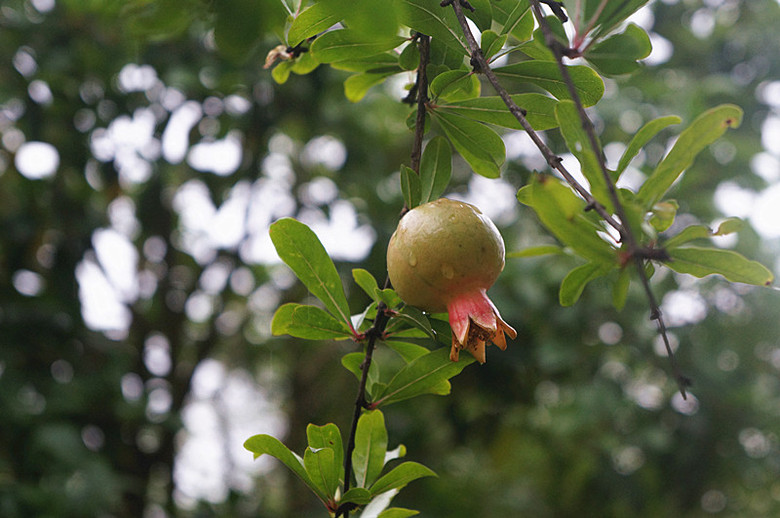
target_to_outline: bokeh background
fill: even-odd
[[[362,267],[384,279],[384,250],[402,205],[398,169],[409,158],[412,136],[404,122],[411,108],[399,102],[412,76],[399,76],[355,105],[343,98],[344,74],[325,67],[277,86],[262,65],[266,52],[280,42],[270,33],[239,60],[216,47],[213,3],[200,0],[1,0],[0,5],[0,517],[282,517],[325,516],[317,501],[273,459],[254,460],[241,444],[253,433],[270,433],[302,452],[306,423],[349,425],[355,380],[338,362],[354,343],[308,342],[269,335],[273,310],[283,302],[312,300],[274,253],[266,231],[273,219],[291,215],[312,226],[342,271],[352,308],[358,313],[369,301],[350,281],[352,267]],[[450,398],[427,396],[387,408],[391,447],[405,443],[410,458],[432,467],[440,477],[414,482],[395,501],[428,517],[569,516],[625,517],[780,516],[780,292],[659,272],[653,279],[683,372],[695,381],[687,401],[679,396],[641,290],[632,291],[622,313],[611,308],[608,284],[595,282],[571,309],[557,306],[557,288],[572,259],[511,259],[491,295],[519,335],[504,354],[490,347],[487,365],[470,367],[454,380]],[[615,161],[633,132],[653,117],[678,113],[686,122],[716,103],[737,103],[745,110],[744,123],[705,151],[675,188],[681,224],[706,223],[737,215],[749,222],[738,235],[718,238],[716,245],[741,251],[780,272],[780,4],[775,0],[665,0],[652,2],[631,19],[651,32],[654,50],[639,74],[607,81],[606,95],[593,112],[609,160]],[[544,161],[522,132],[507,132],[508,163],[500,181],[475,177],[458,158],[449,195],[473,202],[497,221],[511,251],[551,241],[529,211],[517,204],[513,194]],[[674,135],[668,131],[640,155],[624,178],[629,186],[661,157]],[[248,0],[232,0],[234,9],[263,7]],[[544,136],[557,151],[564,149],[554,131]]]

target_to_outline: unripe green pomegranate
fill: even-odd
[[[457,362],[460,349],[466,349],[481,363],[485,363],[485,347],[487,342],[495,343],[502,350],[506,348],[505,331],[513,340],[517,335],[514,329],[502,320],[498,311],[486,294],[504,267],[504,243],[495,225],[475,207],[467,203],[443,198],[421,205],[408,212],[401,220],[389,243],[387,254],[388,273],[393,287],[404,302],[429,312],[448,312],[453,336],[450,358]]]

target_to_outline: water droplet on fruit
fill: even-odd
[[[412,253],[410,253],[408,259],[409,264],[410,266],[415,267],[417,264],[417,260],[416,256]]]
[[[442,275],[447,279],[452,279],[454,276],[454,270],[452,266],[446,263],[442,265],[441,270]]]

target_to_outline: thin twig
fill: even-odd
[[[364,361],[361,365],[362,373],[354,406],[354,410],[344,460],[344,492],[349,491],[352,473],[352,456],[355,446],[357,425],[363,409],[367,407],[366,392],[369,371],[376,343],[383,335],[389,320],[388,308],[384,302],[380,302],[377,306],[377,314],[372,326],[365,334],[367,341]],[[417,112],[415,134],[411,155],[411,167],[418,173],[421,160],[425,115],[428,98],[427,94],[428,86],[426,70],[430,55],[429,36],[417,33],[417,41],[420,52],[420,60],[415,87],[417,92]],[[350,510],[355,507],[351,504],[346,504],[337,511],[336,517],[343,516],[349,518]],[[385,281],[384,288],[391,288],[389,277]]]
[[[526,112],[516,104],[507,91],[499,82],[497,77],[488,64],[467,23],[462,8],[456,0],[452,5],[458,19],[472,55],[472,65],[480,72],[484,74],[512,114],[518,121],[540,151],[551,168],[557,170],[575,191],[586,201],[588,209],[594,210],[612,227],[620,232],[621,225],[606,209],[602,204],[597,201],[585,187],[581,185],[563,165],[561,158],[550,149],[526,119]]]
[[[587,114],[567,68],[563,63],[563,49],[561,45],[555,38],[551,28],[541,10],[540,0],[530,0],[535,15],[544,34],[546,43],[554,55],[561,75],[568,88],[571,98],[577,109],[583,128],[587,135],[592,150],[597,159],[599,167],[607,187],[610,200],[621,223],[620,233],[623,244],[634,261],[637,273],[647,296],[651,312],[651,319],[655,320],[665,345],[670,364],[680,392],[684,399],[687,398],[686,389],[690,384],[690,380],[684,376],[678,366],[666,332],[666,328],[660,308],[653,294],[646,271],[642,252],[628,220],[627,215],[621,201],[615,184],[606,166],[604,155],[600,145],[592,122]]]
[[[452,6],[471,51],[471,62],[475,71],[483,73],[499,95],[511,113],[515,117],[543,155],[550,167],[558,171],[575,191],[587,202],[586,210],[593,209],[611,226],[619,232],[622,241],[634,262],[641,282],[646,292],[651,310],[651,318],[656,321],[665,345],[669,359],[680,393],[686,399],[686,387],[690,385],[690,380],[680,372],[670,345],[660,308],[652,292],[644,267],[644,258],[648,255],[646,250],[637,246],[637,242],[631,230],[615,185],[606,168],[603,153],[598,143],[592,123],[586,113],[569,74],[562,61],[564,51],[554,38],[553,34],[541,10],[540,0],[530,0],[535,14],[545,35],[546,42],[553,52],[564,80],[574,101],[593,150],[597,158],[608,188],[612,204],[620,221],[618,222],[607,209],[592,196],[561,164],[561,160],[541,139],[525,118],[525,112],[512,99],[509,93],[500,83],[485,59],[468,25],[460,3],[456,0],[451,2]]]

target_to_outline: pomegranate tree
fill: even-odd
[[[485,363],[485,347],[490,341],[503,350],[506,346],[505,332],[513,339],[517,336],[516,331],[503,321],[497,309],[486,293],[503,269],[505,252],[503,240],[493,222],[471,204],[442,198],[419,206],[404,215],[390,241],[387,253],[388,273],[394,289],[405,303],[432,313],[448,311],[452,335],[451,359],[457,362],[460,350],[465,349],[481,363]]]

